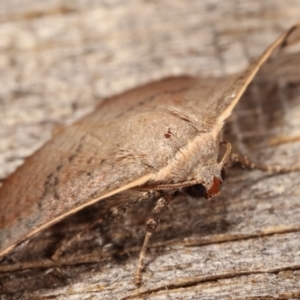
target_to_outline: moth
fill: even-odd
[[[4,257],[24,242],[32,238],[43,230],[72,214],[99,201],[110,203],[109,207],[125,207],[148,198],[157,202],[146,224],[146,234],[140,255],[136,276],[136,283],[141,284],[146,250],[151,236],[157,226],[163,209],[180,195],[187,194],[195,198],[204,197],[208,199],[218,194],[224,178],[224,166],[233,162],[241,162],[245,167],[282,172],[297,170],[300,168],[268,167],[256,165],[239,155],[232,155],[230,143],[222,140],[222,129],[224,123],[261,66],[276,48],[285,47],[288,38],[300,25],[297,24],[284,33],[271,45],[241,74],[233,77],[202,79],[185,77],[171,78],[152,83],[106,100],[92,113],[59,133],[31,156],[9,177],[5,180],[0,190],[0,257]]]

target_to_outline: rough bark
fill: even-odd
[[[40,1],[8,1],[2,1],[0,32],[0,140],[0,177],[5,178],[29,155],[46,141],[57,124],[69,124],[92,109],[103,98],[150,81],[172,75],[187,74],[202,76],[231,74],[242,70],[253,56],[257,55],[284,30],[300,18],[300,1],[205,1],[84,1],[80,2]],[[149,249],[143,287],[137,289],[132,281],[144,232],[144,225],[153,203],[142,203],[115,222],[107,222],[90,231],[72,245],[59,262],[50,261],[50,254],[63,239],[71,236],[95,217],[96,207],[89,208],[44,232],[0,266],[0,299],[119,299],[237,299],[272,298],[291,299],[300,297],[300,248],[298,240],[300,236],[300,173],[272,175],[261,172],[232,169],[229,173],[220,195],[212,200],[190,201],[172,204],[163,217]],[[300,139],[300,87],[299,54],[292,53],[280,57],[267,65],[249,89],[226,126],[225,135],[239,151],[250,156],[255,161],[271,164],[292,165],[299,163]]]

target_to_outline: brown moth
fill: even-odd
[[[0,257],[4,257],[19,245],[60,220],[98,201],[110,202],[110,207],[116,207],[126,202],[133,204],[144,199],[151,199],[157,203],[146,226],[146,236],[140,256],[136,282],[140,284],[144,257],[149,239],[157,225],[162,209],[180,194],[185,193],[196,198],[202,197],[210,198],[218,194],[223,178],[224,165],[232,160],[239,161],[249,167],[257,167],[264,170],[287,171],[300,170],[296,168],[268,168],[264,166],[257,166],[239,156],[230,156],[231,147],[229,143],[222,141],[222,127],[247,87],[261,66],[276,48],[285,46],[288,37],[300,24],[297,24],[281,36],[239,76],[211,79],[197,79],[185,77],[167,79],[146,85],[105,101],[92,113],[61,132],[31,156],[10,177],[5,180],[0,190]],[[223,157],[218,161],[220,150],[225,147]]]

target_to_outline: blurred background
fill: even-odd
[[[23,158],[29,155],[51,137],[51,131],[56,124],[69,124],[93,109],[95,103],[106,97],[147,82],[169,76],[182,74],[219,75],[235,73],[246,67],[250,59],[256,56],[284,30],[300,19],[300,0],[260,0],[242,1],[230,0],[226,1],[212,0],[126,0],[82,0],[74,1],[2,0],[0,4],[0,173],[0,179],[4,178],[20,164]]]

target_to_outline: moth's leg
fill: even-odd
[[[65,241],[59,245],[54,253],[51,258],[54,260],[57,260],[65,250],[69,248],[72,244],[72,243],[78,239],[91,229],[95,227],[104,221],[112,220],[116,220],[122,216],[126,211],[130,209],[137,203],[143,199],[153,199],[150,197],[155,197],[157,193],[147,191],[141,198],[138,198],[134,200],[123,203],[123,204],[109,209],[101,215],[101,217],[93,220],[81,230],[72,236],[69,240]]]
[[[250,159],[243,155],[238,153],[232,153],[229,162],[229,166],[235,164],[239,164],[242,168],[252,170],[252,169],[256,169],[271,173],[285,173],[296,172],[300,171],[300,166],[291,166],[287,167],[278,165],[272,165],[258,164],[254,162],[253,163]]]
[[[57,260],[65,250],[69,248],[72,244],[72,243],[78,239],[91,229],[104,221],[111,220],[116,220],[122,216],[126,211],[132,208],[135,204],[143,199],[148,199],[152,197],[156,197],[156,193],[152,191],[151,194],[148,190],[143,197],[132,201],[126,202],[125,204],[109,209],[102,217],[95,220],[89,224],[85,226],[82,230],[72,236],[69,240],[65,241],[60,245],[59,245],[54,253],[51,258],[54,260]]]
[[[104,220],[102,219],[97,219],[97,220],[91,223],[86,226],[80,231],[73,236],[68,240],[65,242],[64,242],[59,246],[51,257],[53,260],[57,260],[65,250],[71,246],[74,241],[78,239],[92,228],[97,225],[101,223]]]
[[[149,242],[151,236],[157,227],[163,209],[172,201],[171,197],[166,196],[158,199],[157,203],[153,210],[151,215],[146,224],[146,233],[143,245],[140,253],[138,266],[135,278],[135,281],[136,285],[140,286],[142,282],[142,273],[144,266],[144,261],[146,254],[147,249]]]

